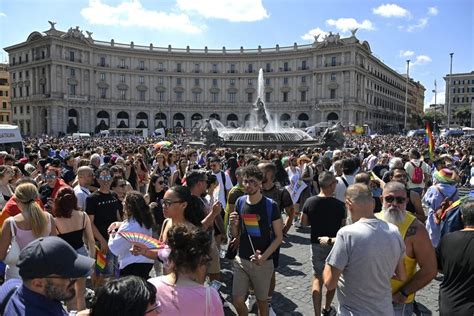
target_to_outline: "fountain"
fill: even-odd
[[[301,146],[302,147],[316,145],[317,141],[310,136],[305,132],[297,128],[280,127],[277,120],[273,119],[263,101],[264,97],[264,87],[263,70],[260,68],[258,76],[258,84],[257,97],[256,101],[253,105],[248,126],[236,128],[230,128],[226,127],[220,122],[216,120],[212,120],[208,121],[202,131],[206,136],[205,144],[216,143],[221,144],[227,147],[278,147],[276,148]]]

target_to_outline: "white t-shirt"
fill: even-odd
[[[344,175],[340,177],[336,177],[337,182],[335,190],[334,197],[341,201],[341,202],[345,203],[345,193],[347,189],[347,187],[355,183],[355,176],[353,175]],[[344,182],[341,178],[345,179],[347,183],[347,186]]]
[[[414,168],[413,163],[416,167],[420,166],[420,161],[424,176],[426,174],[431,174],[431,170],[430,166],[426,163],[419,160],[418,160],[413,159],[408,162],[405,163],[404,169],[406,170],[408,177],[408,182],[407,187],[408,189],[417,188],[422,188],[426,187],[424,182],[425,178],[423,175],[423,179],[422,183],[418,184],[414,184],[411,180],[412,175],[415,167]]]
[[[227,173],[221,170],[218,172],[213,174],[216,176],[219,186],[215,189],[218,190],[218,195],[219,201],[222,205],[224,208],[226,204],[226,198],[225,193],[226,189],[228,192],[233,186],[232,181]],[[225,177],[225,190],[223,190],[224,186],[223,181],[223,177]]]
[[[392,292],[390,280],[394,273],[398,262],[405,254],[405,244],[396,226],[375,218],[373,219],[362,219],[353,224],[344,227],[339,230],[336,237],[336,241],[325,263],[343,271],[337,286],[337,296],[339,303],[338,315],[393,315],[392,298]]]

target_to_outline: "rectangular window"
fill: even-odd
[[[217,79],[212,79],[212,85],[213,87],[217,87],[218,86],[218,82]]]
[[[306,91],[301,91],[301,97],[300,95],[301,99],[301,102],[306,102]]]
[[[121,74],[120,77],[120,82],[124,83],[125,81],[125,75]]]
[[[271,83],[271,82],[270,78],[265,78],[265,85],[270,85]]]
[[[30,114],[30,107],[28,104],[26,107],[26,113],[29,114]]]
[[[160,102],[164,102],[164,92],[160,91],[159,93],[158,91],[158,101]]]
[[[74,61],[75,57],[75,53],[72,51],[70,51],[69,54],[69,59],[70,61]]]
[[[197,103],[200,102],[200,97],[201,93],[193,93],[193,102]]]
[[[20,114],[23,114],[23,106],[20,106]]]
[[[126,90],[119,90],[120,92],[120,99],[122,100],[126,100]]]
[[[13,109],[14,111],[15,116],[17,113],[17,107],[14,107]]]
[[[200,84],[200,79],[199,78],[195,78],[194,80],[194,84],[195,86],[199,86]]]
[[[247,99],[249,100],[246,100],[250,103],[254,102],[253,101],[253,93],[247,93]]]
[[[161,73],[164,69],[164,66],[162,62],[161,61],[158,65],[158,69]]]
[[[336,90],[334,89],[330,89],[330,99],[335,99],[336,97]]]
[[[218,103],[219,101],[218,93],[211,93],[211,102],[214,103]]]
[[[288,92],[283,92],[283,102],[288,102]]]
[[[176,102],[182,102],[182,92],[176,92]]]
[[[451,92],[456,93],[456,88],[451,89],[454,90]]]
[[[104,73],[100,73],[100,79],[101,81],[105,81],[106,77],[106,74]]]
[[[105,88],[100,88],[100,97],[101,99],[105,99],[106,97],[106,93],[107,89]]]
[[[212,64],[212,71],[213,73],[217,73],[218,71],[218,69],[217,64]]]
[[[69,95],[73,95],[72,96],[76,95],[76,86],[74,85],[69,85]]]
[[[29,86],[27,86],[25,87],[26,91],[26,95],[28,98],[29,94]]]
[[[306,83],[306,76],[302,76],[301,79],[301,83]]]
[[[139,76],[139,82],[140,84],[144,84],[144,76]]]
[[[42,74],[45,75],[45,68],[42,68]]]
[[[101,67],[105,67],[106,65],[106,59],[103,55],[101,58],[100,56],[100,65]]]
[[[120,68],[125,68],[125,59],[120,59]]]
[[[145,101],[145,91],[139,91],[139,101]]]
[[[231,73],[235,73],[235,64],[231,64],[230,67],[230,71]]]
[[[284,62],[283,70],[286,71],[290,70],[289,69],[288,66],[288,62]]]
[[[22,62],[22,56],[19,56],[19,64],[23,63]]]
[[[332,57],[331,60],[331,66],[336,66],[336,57]]]
[[[248,73],[252,73],[253,71],[253,64],[248,64]]]
[[[181,63],[177,63],[177,67],[176,71],[178,72],[182,72],[182,68]]]
[[[15,80],[16,78],[16,74],[14,71],[12,74],[12,79]]]
[[[5,109],[7,108],[7,103],[6,102],[2,102],[2,106],[4,110]]]
[[[330,81],[336,81],[336,73],[331,73],[330,79],[332,80]]]
[[[182,78],[176,78],[176,83],[177,85],[181,85],[182,83]]]
[[[193,66],[196,66],[194,68],[194,72],[197,73],[201,72],[200,71],[200,65],[201,64],[197,63]]]
[[[265,102],[271,102],[271,92],[266,92],[265,95]]]
[[[29,78],[29,71],[25,71],[25,77],[28,78]]]
[[[308,61],[304,60],[302,62],[302,70],[306,70],[307,68],[307,62]]]
[[[19,75],[19,79],[22,79],[22,72],[20,70]]]
[[[15,57],[12,57],[12,64],[15,65],[16,64]]]
[[[230,86],[235,86],[235,79],[230,79]]]
[[[230,92],[229,95],[229,103],[235,103],[236,101],[236,93],[234,92]]]
[[[270,63],[266,63],[266,67],[265,71],[267,72],[271,72],[271,64]]]
[[[23,91],[22,87],[19,87],[19,97],[23,97]]]
[[[44,94],[46,93],[46,86],[44,83],[42,86],[41,84],[42,94]]]
[[[163,77],[159,77],[158,79],[158,83],[161,85],[163,85],[164,79]]]
[[[145,65],[144,61],[139,61],[139,69],[141,70],[145,70]]]
[[[0,90],[0,97],[3,96],[3,91]]]
[[[70,68],[70,77],[75,77],[75,69],[74,68]]]
[[[251,86],[253,85],[253,80],[252,79],[248,79],[248,85]]]
[[[13,88],[13,97],[16,98],[17,97],[16,88]]]
[[[41,58],[44,59],[45,59],[45,53],[43,50],[41,53]]]
[[[288,77],[284,77],[283,80],[283,84],[286,85],[288,84]]]

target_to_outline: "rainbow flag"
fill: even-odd
[[[243,214],[242,217],[245,226],[248,234],[250,236],[256,237],[260,237],[261,235],[257,217],[257,214]]]
[[[96,245],[96,265],[98,269],[103,270],[105,269],[107,263],[106,256],[105,254],[101,252],[99,248]]]
[[[425,142],[428,146],[429,150],[430,158],[432,161],[434,157],[434,146],[435,146],[433,137],[432,132],[430,127],[429,122],[426,122],[426,131]]]

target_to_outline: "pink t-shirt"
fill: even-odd
[[[202,285],[190,286],[177,286],[170,284],[165,280],[166,276],[161,276],[147,280],[157,288],[157,299],[161,304],[162,315],[181,315],[204,316],[206,315],[213,316],[223,316],[224,314],[222,303],[218,293],[214,288],[209,287],[210,293],[209,305],[207,314],[206,313],[206,287]]]

